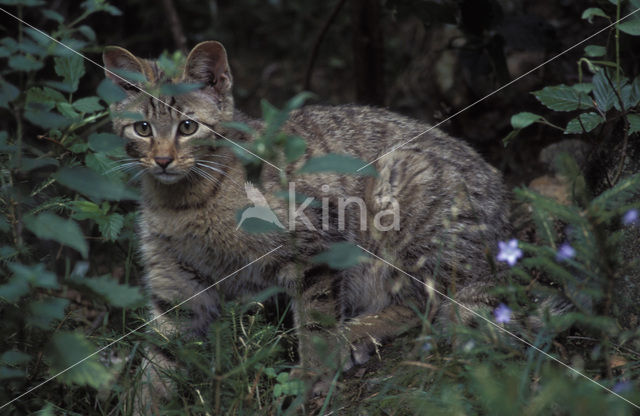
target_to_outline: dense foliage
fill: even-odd
[[[98,57],[103,37],[96,28],[101,18],[125,19],[130,12],[101,0],[89,0],[60,14],[39,0],[0,0],[3,9],[19,17],[36,19],[58,43],[39,30],[5,16],[0,47],[0,159],[0,313],[3,336],[0,342],[0,411],[18,415],[42,410],[42,414],[130,414],[132,387],[143,381],[138,368],[145,343],[156,343],[173,352],[185,366],[173,375],[179,389],[165,408],[167,414],[294,414],[306,400],[304,385],[288,376],[296,361],[295,335],[288,320],[288,305],[276,289],[261,294],[247,304],[226,304],[224,317],[211,326],[206,340],[167,340],[141,327],[148,318],[140,278],[135,232],[136,172],[129,172],[122,138],[109,132],[109,104],[122,98],[123,91],[102,77],[102,69],[76,52]],[[516,242],[502,246],[501,257],[510,263],[504,283],[494,291],[504,304],[471,327],[438,328],[424,316],[422,327],[380,351],[382,362],[342,379],[325,398],[307,405],[312,411],[363,414],[632,414],[640,404],[638,389],[640,346],[637,297],[640,293],[639,163],[633,150],[640,131],[640,78],[637,67],[624,67],[633,56],[633,37],[640,35],[640,15],[608,28],[606,41],[591,40],[577,61],[576,83],[543,86],[532,93],[540,104],[510,117],[513,130],[504,141],[513,150],[538,125],[612,150],[602,163],[576,161],[570,154],[558,153],[553,167],[564,189],[562,202],[521,185],[515,189],[516,214],[525,219],[514,228]],[[506,67],[493,30],[504,18],[500,1],[394,1],[380,2],[386,19],[420,19],[428,30],[442,23],[454,24],[470,42],[462,53],[479,50],[488,53],[493,80],[502,81]],[[245,24],[259,27],[258,33],[238,33],[239,42],[268,30],[292,32],[272,39],[273,54],[303,55],[306,49],[293,45],[315,13],[326,9],[282,1],[248,1],[243,10],[219,3],[229,14],[214,34],[233,43],[233,30]],[[290,164],[305,152],[305,140],[279,132],[290,111],[312,97],[307,92],[291,97],[304,86],[282,75],[289,89],[272,95],[282,110],[262,100],[260,110],[268,128],[259,134],[240,124],[235,127],[258,135],[250,150],[266,159]],[[574,19],[608,24],[640,7],[637,0],[597,1]],[[338,154],[309,161],[306,172],[329,170],[352,174],[364,163]],[[340,269],[368,259],[358,248],[341,246],[318,259]],[[317,70],[322,81],[341,71],[352,62],[340,54]],[[189,40],[210,36],[194,2],[186,1],[184,12],[201,31]],[[264,167],[257,160],[240,151],[250,177]],[[180,51],[160,57],[166,68],[174,68],[185,56]],[[236,87],[240,103],[265,90]],[[547,299],[558,300],[564,313],[555,314],[542,307]],[[349,24],[338,10],[337,31],[341,37]],[[470,18],[480,3],[484,7],[480,26]],[[393,72],[402,58],[389,51],[395,62],[385,68]],[[295,17],[289,25],[273,16]],[[134,11],[146,4],[133,2]],[[345,52],[342,44],[334,52]]]

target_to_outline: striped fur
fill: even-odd
[[[160,97],[169,107],[129,87],[126,99],[111,106],[114,113],[137,112],[153,126],[153,137],[138,137],[133,130],[134,118],[114,118],[114,130],[128,139],[127,151],[141,170],[142,194],[139,230],[152,310],[156,314],[236,271],[278,245],[283,247],[189,302],[185,323],[163,317],[155,328],[167,335],[200,336],[220,313],[220,299],[246,296],[273,285],[286,288],[294,299],[296,323],[303,328],[310,328],[310,310],[318,298],[331,303],[318,309],[333,310],[341,325],[334,331],[347,340],[343,366],[364,362],[376,344],[392,337],[418,322],[410,307],[425,308],[432,293],[422,285],[379,261],[370,261],[342,271],[320,272],[311,259],[334,242],[345,241],[359,244],[427,283],[474,307],[491,302],[486,292],[496,281],[488,260],[507,227],[507,206],[501,175],[468,146],[435,128],[375,163],[379,177],[330,174],[295,174],[308,159],[328,153],[350,154],[371,161],[398,144],[427,130],[428,125],[382,109],[350,105],[333,107],[310,106],[293,112],[284,130],[307,139],[308,148],[302,159],[285,168],[300,194],[329,199],[328,230],[322,228],[322,207],[308,207],[304,212],[316,230],[308,230],[299,218],[294,231],[253,235],[236,229],[237,212],[249,204],[240,185],[245,182],[243,166],[224,140],[202,126],[191,136],[183,137],[176,133],[177,124],[189,118],[243,144],[253,139],[224,126],[227,121],[242,121],[260,131],[262,122],[250,119],[233,107],[230,74],[224,49],[216,42],[205,42],[193,48],[182,76],[172,81],[204,83],[202,88],[177,97]],[[151,87],[166,79],[155,62],[140,59],[119,48],[106,49],[104,57],[106,67],[144,72]],[[260,179],[268,203],[283,224],[288,224],[289,216],[287,202],[273,195],[282,188],[279,171],[264,165]],[[362,232],[357,204],[349,204],[346,209],[344,230],[337,230],[336,200],[354,195],[365,200],[368,228]],[[376,231],[371,222],[376,214],[389,208],[391,201],[397,201],[400,211],[400,230]],[[455,319],[454,310],[445,302],[433,313],[440,322]],[[167,156],[173,159],[164,176],[153,158]],[[301,345],[302,364],[314,362],[308,346]],[[305,332],[300,333],[301,344],[306,338]]]

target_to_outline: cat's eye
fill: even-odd
[[[135,133],[139,135],[139,136],[146,137],[150,136],[152,133],[151,125],[148,122],[144,121],[139,121],[141,122],[137,122],[133,125]]]
[[[184,136],[187,136],[192,134],[196,132],[198,128],[198,123],[192,120],[184,120],[179,124],[178,129],[179,133]]]

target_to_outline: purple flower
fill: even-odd
[[[514,266],[519,258],[521,258],[523,254],[521,250],[518,247],[518,243],[517,239],[513,239],[506,243],[501,241],[497,244],[499,244],[499,252],[497,256],[497,260],[500,261],[507,262],[510,266]]]
[[[506,305],[502,303],[497,306],[496,308],[493,313],[494,313],[494,317],[496,322],[499,323],[506,323],[510,322],[512,313],[511,309]]]
[[[637,209],[631,209],[625,213],[622,219],[622,221],[624,225],[629,225],[634,224],[638,221],[639,214]]]
[[[618,394],[627,392],[632,390],[632,383],[629,381],[621,381],[617,383],[616,383],[612,390],[613,391]]]
[[[560,261],[564,261],[570,259],[574,257],[576,253],[574,248],[569,245],[569,243],[565,243],[560,246],[560,247],[557,253],[556,254],[556,260]]]

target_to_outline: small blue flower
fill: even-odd
[[[498,305],[494,311],[494,317],[496,322],[499,323],[506,323],[510,322],[512,313],[511,309],[506,305],[502,303]]]
[[[618,394],[627,392],[632,390],[632,383],[629,381],[621,381],[617,383],[616,383],[612,390],[613,391]]]
[[[513,239],[506,243],[501,241],[497,244],[499,244],[499,252],[497,256],[497,260],[500,261],[507,262],[510,266],[514,266],[519,258],[521,258],[523,254],[521,250],[518,247],[518,239]]]
[[[638,210],[636,209],[631,209],[625,213],[622,219],[623,224],[625,225],[629,225],[634,224],[638,221],[639,215]]]
[[[556,260],[560,261],[564,261],[570,259],[574,257],[576,253],[574,248],[569,245],[569,243],[565,243],[560,246],[560,247],[557,253],[556,254]]]

